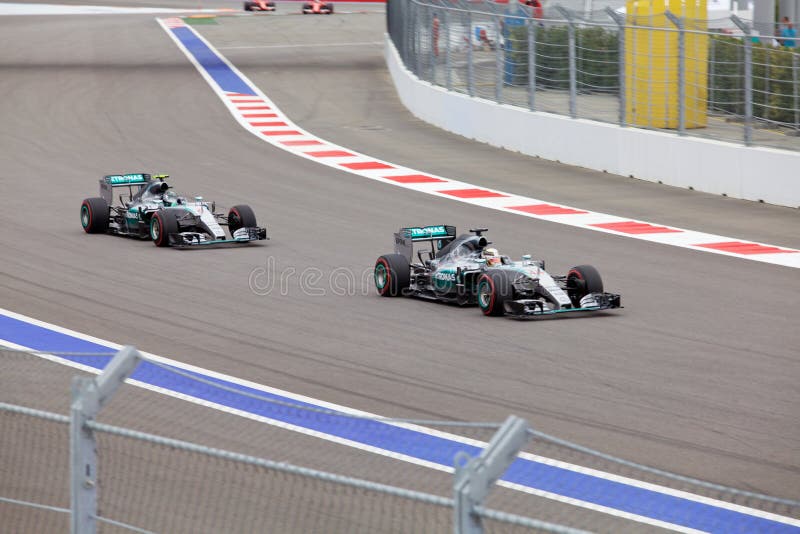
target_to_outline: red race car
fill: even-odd
[[[270,12],[276,10],[276,5],[274,1],[262,0],[258,0],[254,1],[244,1],[244,11],[261,11]]]
[[[334,8],[332,3],[321,0],[313,0],[310,2],[304,2],[302,8],[302,14],[333,14]]]

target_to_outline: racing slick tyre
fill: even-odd
[[[150,223],[150,235],[155,245],[159,247],[166,247],[170,246],[169,234],[179,233],[179,227],[176,212],[169,210],[158,210],[152,217]]]
[[[586,295],[590,293],[603,293],[603,283],[600,275],[596,268],[590,265],[580,265],[570,269],[567,275],[567,293],[574,307],[579,307],[581,299]]]
[[[391,297],[401,295],[403,290],[409,287],[410,283],[410,266],[407,258],[400,254],[388,254],[379,257],[375,264],[374,273],[374,278],[377,290],[380,296]]]
[[[252,209],[247,205],[238,205],[233,207],[229,210],[228,219],[228,228],[232,239],[235,231],[241,228],[249,228],[257,226],[256,217]]]
[[[109,206],[105,199],[98,197],[84,199],[82,204],[80,214],[82,227],[86,233],[103,233],[108,230],[109,222]]]
[[[480,308],[484,315],[489,316],[502,316],[505,312],[504,303],[509,300],[513,300],[513,281],[511,275],[508,271],[500,270],[489,270],[480,276],[477,287],[477,300]]]
[[[333,4],[328,4],[328,9],[329,9],[327,14],[333,14],[334,10],[334,8]]]
[[[243,3],[244,7],[244,10],[247,11],[252,11],[255,4],[255,2],[251,2],[247,1]]]
[[[301,12],[303,14],[308,14],[309,10],[313,9],[311,8],[313,7],[309,4],[305,3],[302,5]]]

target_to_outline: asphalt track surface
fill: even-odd
[[[0,118],[0,197],[7,200],[0,216],[0,301],[5,308],[86,333],[274,387],[387,416],[500,422],[511,412],[524,417],[540,430],[639,462],[728,485],[792,498],[800,491],[797,412],[800,405],[797,302],[800,279],[796,270],[595,233],[492,211],[372,182],[282,153],[242,130],[151,16],[9,17],[0,19]],[[582,208],[787,247],[800,248],[800,214],[795,210],[716,197],[597,173],[496,150],[437,130],[411,117],[396,98],[377,43],[382,39],[383,17],[379,13],[326,17],[233,17],[199,30],[299,125],[321,137],[381,159],[481,185]],[[588,318],[525,322],[484,318],[477,310],[374,295],[369,274],[377,255],[392,251],[392,234],[399,226],[440,223],[490,227],[490,236],[504,254],[541,256],[554,273],[585,262],[598,266],[608,290],[622,292],[625,310]],[[84,234],[77,223],[80,200],[96,194],[98,177],[110,172],[170,172],[176,188],[230,205],[249,202],[273,238],[264,245],[199,251],[160,250],[147,242]],[[332,273],[348,271],[357,282],[348,295],[336,295],[329,281]],[[252,291],[248,280],[265,269],[275,276],[272,291]],[[301,284],[301,273],[318,268],[322,279]]]

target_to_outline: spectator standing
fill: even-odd
[[[439,57],[439,42],[440,22],[437,14],[434,14],[432,24],[433,51],[435,57]]]
[[[797,32],[787,15],[782,18],[782,27],[780,33],[781,38],[779,41],[783,46],[793,48],[796,46],[796,42]]]

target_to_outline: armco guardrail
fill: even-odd
[[[399,420],[313,407],[201,372],[140,355],[129,346],[116,354],[41,354],[0,349],[0,512],[5,532],[75,532],[201,533],[236,532],[427,532],[638,532],[657,527],[725,531],[735,527],[749,531],[790,531],[800,529],[800,503],[719,486],[632,463],[532,430],[524,420],[511,416],[504,424]]]
[[[797,185],[800,151],[800,55],[792,49],[753,44],[753,39],[706,30],[710,21],[679,18],[669,12],[629,18],[609,8],[599,12],[579,13],[556,6],[545,9],[537,18],[525,6],[509,3],[414,0],[387,3],[388,33],[386,58],[401,100],[419,118],[460,135],[535,156],[627,176],[734,197],[800,208],[800,189]],[[735,18],[726,21],[725,32],[751,32],[748,23]]]

